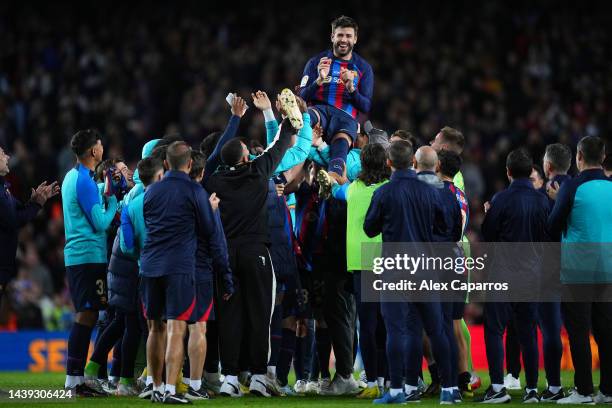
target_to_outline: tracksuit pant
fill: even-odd
[[[595,302],[581,303],[562,303],[563,318],[569,339],[573,365],[575,370],[574,377],[574,383],[580,394],[588,395],[593,393],[592,364],[590,341],[589,335],[591,330],[598,346],[600,362],[600,390],[603,394],[612,395],[612,303]]]
[[[241,367],[239,363],[242,343],[246,340],[245,345],[246,359],[249,371],[253,374],[266,374],[270,351],[270,326],[275,297],[275,289],[276,281],[270,256],[267,248],[264,244],[255,243],[229,247],[229,260],[234,276],[234,282],[235,292],[228,301],[218,300],[220,348],[222,371],[224,375],[238,375]]]
[[[485,338],[486,351],[489,368],[489,372],[492,384],[503,384],[503,368],[504,358],[503,335],[508,325],[515,316],[519,317],[514,319],[523,355],[527,388],[537,388],[538,374],[538,348],[535,328],[537,320],[538,303],[527,303],[491,302],[484,304]]]

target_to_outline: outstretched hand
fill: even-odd
[[[271,102],[268,96],[265,92],[259,90],[259,91],[256,92],[251,94],[253,100],[254,106],[262,111],[269,109],[271,109]]]
[[[231,104],[231,113],[239,117],[242,117],[246,111],[248,107],[244,99],[240,97],[236,94],[234,94],[234,98]]]
[[[47,181],[42,182],[36,189],[32,189],[31,200],[37,203],[42,206],[45,204],[48,199],[58,194],[60,190],[60,188],[57,182],[53,182],[52,184],[47,184]]]

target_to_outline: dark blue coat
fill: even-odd
[[[119,242],[119,236],[118,233],[113,243],[111,255],[108,267],[108,288],[109,304],[129,312],[137,311],[139,295],[138,297],[139,272],[138,262],[128,255],[124,254],[121,250]]]

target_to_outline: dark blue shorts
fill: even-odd
[[[196,305],[195,290],[195,286],[192,275],[188,274],[175,274],[158,277],[142,277],[143,285],[142,290],[144,313],[148,320],[174,320],[189,321]]]
[[[358,122],[347,113],[335,107],[328,105],[315,105],[309,108],[316,110],[319,114],[320,118],[320,124],[324,132],[324,138],[325,142],[330,143],[335,135],[341,132],[348,134],[354,142],[357,138],[358,126]]]
[[[215,320],[213,296],[214,294],[213,281],[197,283],[195,290],[196,303],[189,321],[190,323],[203,322]]]
[[[106,309],[108,305],[107,276],[107,271],[106,264],[98,264],[93,263],[89,264],[83,264],[66,266],[66,274],[71,298],[76,312],[91,310],[97,311]]]

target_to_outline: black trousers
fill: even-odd
[[[573,365],[575,370],[574,383],[580,394],[588,395],[593,393],[592,367],[592,360],[589,334],[591,329],[599,350],[600,366],[600,391],[607,395],[612,395],[612,303],[601,303],[597,302],[577,303],[562,303],[562,314],[569,339]]]
[[[238,375],[240,371],[240,362],[241,344],[245,342],[249,372],[253,374],[266,374],[270,350],[270,324],[275,296],[275,280],[273,268],[267,247],[263,244],[248,244],[229,248],[229,258],[234,277],[235,292],[228,302],[218,298],[220,350],[222,373],[226,375]]]

